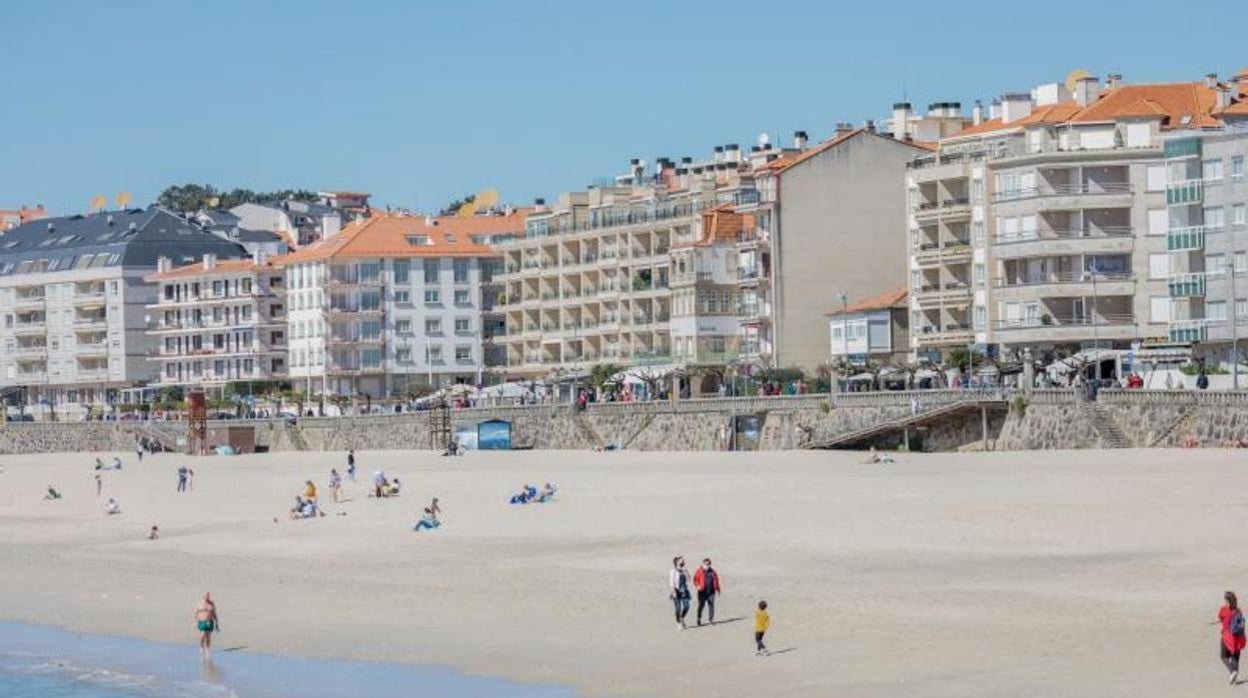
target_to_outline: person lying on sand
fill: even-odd
[[[106,514],[110,515],[121,514],[121,509],[119,503],[114,498],[110,497],[104,505],[104,510]]]
[[[545,503],[553,499],[556,493],[556,488],[551,482],[546,482],[536,501],[539,503]]]
[[[59,500],[63,498],[61,494],[53,485],[47,485],[47,492],[44,498],[46,500]]]
[[[296,496],[295,501],[295,506],[290,510],[289,515],[291,519],[310,518],[315,515],[315,504],[310,500],[306,500],[301,496]]]
[[[881,455],[876,451],[875,447],[871,447],[867,459],[862,462],[865,464],[891,464],[895,462],[891,456],[886,454]]]
[[[397,477],[384,486],[383,491],[385,496],[390,497],[400,496],[401,485],[400,481]]]

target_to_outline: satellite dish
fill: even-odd
[[[1074,92],[1078,82],[1083,78],[1092,76],[1089,72],[1083,69],[1075,69],[1068,74],[1065,79],[1065,86],[1068,91],[1073,93]]]
[[[475,195],[472,201],[466,203],[460,206],[455,215],[460,218],[471,218],[480,210],[488,209],[499,201],[499,196],[496,190],[487,188],[482,190]]]
[[[476,211],[476,206],[474,202],[468,202],[463,204],[457,209],[456,216],[459,218],[472,218]]]
[[[126,208],[129,204],[131,200],[131,194],[128,192],[121,192],[116,195],[115,200],[116,206],[120,209]]]
[[[209,208],[215,208],[219,205],[220,201],[220,197],[212,196],[207,201]]]
[[[758,137],[758,145],[761,147],[767,146],[770,142],[769,135],[765,132],[761,132]]]
[[[90,211],[96,211],[103,210],[106,203],[106,198],[102,195],[96,194],[90,201]]]

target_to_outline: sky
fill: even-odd
[[[971,102],[1057,80],[1079,67],[1099,76],[1122,72],[1127,83],[1196,80],[1210,71],[1226,77],[1248,64],[1248,53],[1235,52],[1248,12],[1244,0],[1204,0],[1196,11],[1152,0],[1012,2],[851,2],[631,0],[627,2],[497,1],[267,0],[192,2],[157,0],[2,0],[0,15],[0,84],[6,92],[0,112],[0,208],[43,204],[58,215],[83,212],[94,194],[133,193],[133,204],[146,205],[167,185],[190,182],[255,189],[346,189],[372,192],[374,204],[432,211],[467,193],[491,187],[519,206],[625,171],[629,157],[702,156],[723,142],[750,146],[764,130],[778,143],[787,143],[798,128],[820,141],[841,121],[882,120],[904,95],[919,109],[934,101]]]

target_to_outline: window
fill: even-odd
[[[455,318],[455,332],[458,334],[466,334],[471,332],[471,322],[469,318]]]
[[[470,345],[457,345],[455,349],[455,357],[457,362],[464,363],[472,361],[472,353]]]
[[[410,291],[406,290],[396,290],[394,293],[394,302],[398,304],[410,304],[411,301],[410,296]]]
[[[972,203],[982,203],[983,197],[983,179],[971,179],[970,198]]]
[[[984,330],[987,324],[986,307],[981,305],[974,306],[974,315],[973,319],[974,329],[978,331]]]
[[[1148,165],[1146,169],[1146,190],[1150,192],[1164,191],[1166,187],[1166,169],[1165,165]]]
[[[1206,160],[1202,163],[1202,179],[1207,182],[1216,182],[1223,178],[1222,159],[1212,159]]]
[[[1248,271],[1248,253],[1242,252],[1236,252],[1234,256],[1234,269],[1237,274]]]
[[[1244,178],[1244,156],[1235,156],[1231,158],[1230,175],[1232,179],[1241,180]]]
[[[469,282],[469,269],[470,267],[468,259],[453,259],[453,275],[454,283],[460,284]]]
[[[428,235],[407,235],[406,240],[409,245],[416,246],[427,246],[432,244]]]
[[[972,244],[976,247],[980,247],[981,248],[985,246],[985,228],[984,221],[980,220],[978,221],[973,221],[971,225],[972,235]]]
[[[1156,296],[1150,298],[1150,321],[1154,323],[1166,323],[1170,321],[1170,315],[1171,299],[1167,296]]]
[[[395,359],[397,363],[404,364],[412,364],[411,355],[411,349],[406,347],[401,348],[397,348],[395,352]]]
[[[411,319],[401,319],[395,321],[395,332],[398,334],[411,334]]]
[[[382,353],[380,348],[368,348],[361,350],[360,355],[361,366],[364,368],[375,368],[380,367],[382,358]]]
[[[983,287],[985,284],[985,280],[986,272],[984,263],[977,263],[973,265],[973,278],[975,286]]]
[[[1213,321],[1225,321],[1227,318],[1227,306],[1226,301],[1207,301],[1205,305],[1206,313],[1206,319]]]
[[[1167,209],[1163,208],[1157,209],[1148,209],[1148,235],[1165,235],[1168,230],[1168,216]]]
[[[1170,265],[1169,256],[1167,253],[1155,253],[1149,255],[1149,279],[1164,279],[1168,278]]]
[[[1225,225],[1225,212],[1222,206],[1208,207],[1203,209],[1204,226],[1206,230],[1215,229],[1222,229]]]
[[[454,301],[456,305],[464,306],[465,305],[471,305],[470,291],[465,289],[462,289],[454,291]]]
[[[404,259],[402,260],[394,260],[393,265],[394,284],[405,284],[409,283],[410,264],[408,260]]]
[[[1244,204],[1235,204],[1232,208],[1232,225],[1239,226],[1243,226],[1248,223],[1248,213]]]
[[[427,284],[435,284],[439,282],[439,260],[435,259],[423,259],[424,269],[424,282]]]
[[[431,305],[440,304],[441,302],[440,295],[440,291],[435,289],[426,289],[424,293],[424,302]]]
[[[425,333],[429,335],[436,335],[441,334],[442,331],[440,319],[426,319],[425,324]]]
[[[1224,254],[1206,254],[1205,261],[1206,274],[1210,276],[1220,276],[1225,274],[1226,270],[1226,258]]]
[[[426,363],[431,364],[435,364],[442,363],[442,350],[440,346],[435,346],[431,345],[426,347]]]

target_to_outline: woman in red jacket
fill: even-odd
[[[1221,628],[1220,657],[1229,672],[1229,682],[1233,684],[1237,683],[1240,655],[1246,644],[1244,616],[1238,607],[1237,598],[1233,591],[1228,591],[1224,593],[1225,604],[1217,612],[1216,622]]]

